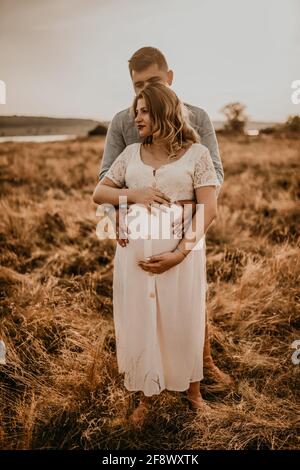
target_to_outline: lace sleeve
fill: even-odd
[[[114,182],[117,186],[122,187],[125,185],[125,177],[128,160],[128,156],[129,154],[126,147],[123,151],[115,160],[110,167],[105,176]]]
[[[220,190],[220,183],[217,176],[209,150],[206,148],[204,151],[203,148],[195,154],[195,162],[193,180],[193,185],[195,189],[204,186],[216,186],[216,193],[218,197]]]

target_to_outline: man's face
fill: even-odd
[[[172,70],[166,71],[159,68],[156,63],[147,68],[141,71],[137,71],[133,70],[132,73],[132,81],[134,89],[137,95],[141,89],[147,84],[158,82],[171,86],[173,78],[173,74]]]

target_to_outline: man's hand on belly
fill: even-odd
[[[126,218],[126,215],[128,211],[128,208],[122,208],[122,210],[120,210],[117,206],[116,211],[116,238],[117,242],[121,247],[125,247],[129,242],[128,237],[128,228],[125,222]]]
[[[126,226],[125,221],[127,213],[129,209],[129,204],[127,201],[127,208],[122,208],[121,212],[119,206],[115,206],[116,226],[116,238],[117,242],[121,247],[125,247],[129,242],[128,237],[128,229]],[[123,188],[127,189],[129,188],[125,185],[124,184]]]

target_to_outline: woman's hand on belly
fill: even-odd
[[[132,196],[134,203],[144,205],[149,211],[151,204],[164,204],[168,206],[170,205],[170,198],[163,193],[157,189],[153,187],[144,187],[146,188],[134,189],[132,191]]]
[[[159,255],[152,256],[146,261],[139,261],[138,264],[144,271],[154,274],[160,274],[170,269],[180,263],[186,257],[180,253],[181,252],[175,252],[166,252]]]

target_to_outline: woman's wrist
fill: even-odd
[[[136,194],[134,189],[128,189],[127,192],[128,190],[127,196],[129,204],[130,203],[136,203],[135,197],[135,193]]]
[[[177,244],[176,249],[182,253],[186,258],[187,256],[188,255],[190,251],[189,250],[185,250],[185,249],[178,245]]]
[[[177,255],[180,263],[181,262],[186,258],[186,255],[182,252],[184,251],[182,251],[176,247],[173,251],[173,253]]]

